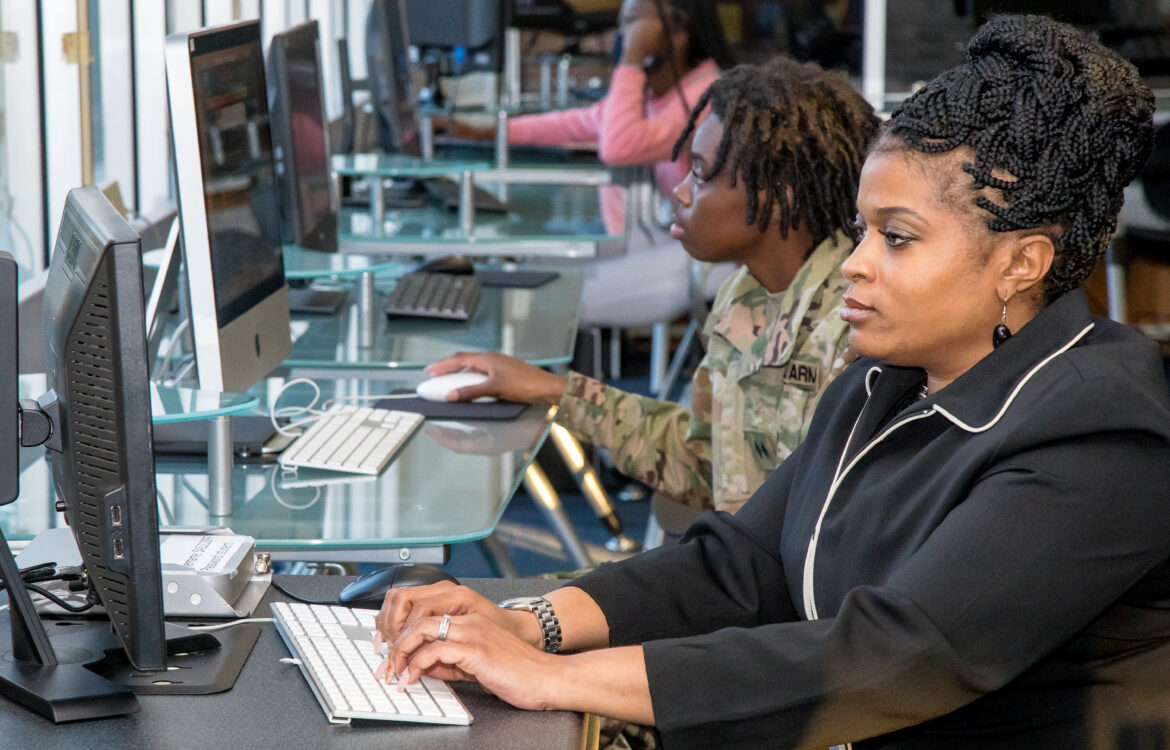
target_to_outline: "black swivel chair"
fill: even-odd
[[[1106,254],[1109,316],[1120,322],[1128,322],[1126,286],[1127,269],[1132,258],[1143,257],[1170,262],[1170,123],[1164,123],[1156,129],[1152,153],[1138,178],[1126,190],[1126,201],[1120,213],[1117,232]]]

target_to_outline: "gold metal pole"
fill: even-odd
[[[92,58],[88,20],[89,0],[76,0],[77,32],[71,46],[69,35],[64,40],[66,56],[69,60],[71,47],[75,57],[74,61],[78,65],[79,85],[79,111],[81,147],[81,180],[83,186],[94,185],[94,157],[92,91],[90,76]]]

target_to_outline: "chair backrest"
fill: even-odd
[[[1170,228],[1170,122],[1157,127],[1154,137],[1154,147],[1139,177],[1147,202],[1160,219],[1165,220]]]

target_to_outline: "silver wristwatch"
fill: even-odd
[[[562,644],[562,630],[558,619],[553,610],[551,603],[545,597],[523,597],[500,601],[499,606],[505,609],[527,609],[536,615],[539,624],[543,635],[543,651],[550,653],[556,653],[560,651]]]

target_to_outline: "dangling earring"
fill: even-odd
[[[1003,310],[1001,316],[1001,322],[993,329],[993,347],[997,348],[1009,339],[1013,335],[1006,325],[1006,304],[1007,300],[1003,300]]]

